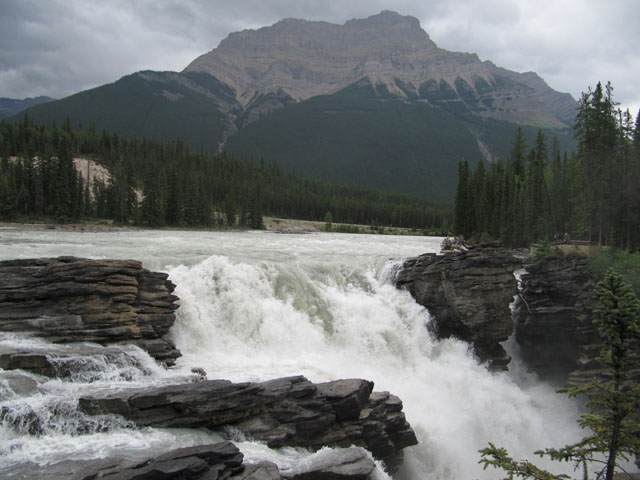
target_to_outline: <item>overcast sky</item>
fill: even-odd
[[[386,9],[418,18],[422,27],[439,47],[449,50],[477,53],[481,59],[518,72],[535,71],[554,89],[569,93],[575,98],[599,81],[612,81],[614,98],[635,115],[640,107],[640,0],[286,0],[0,0],[0,97],[20,98],[44,95],[60,98],[85,89],[112,82],[124,75],[143,69],[180,71],[197,56],[214,48],[231,32],[270,25],[286,17],[342,23],[353,18],[364,18]]]

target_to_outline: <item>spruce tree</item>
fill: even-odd
[[[226,218],[226,222],[228,226],[234,226],[236,221],[236,207],[234,197],[232,192],[228,192],[224,205],[225,216]]]
[[[466,160],[463,162],[458,162],[458,181],[455,199],[454,216],[454,233],[458,235],[464,235],[468,232],[467,223],[467,214],[469,191],[469,166]]]
[[[539,129],[536,138],[535,147],[530,156],[529,171],[527,179],[527,229],[529,233],[528,237],[530,241],[535,241],[543,239],[548,231],[547,224],[548,212],[546,211],[547,199],[547,192],[545,178],[545,165],[547,162],[547,149],[544,134]]]

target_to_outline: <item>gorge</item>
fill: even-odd
[[[579,435],[576,406],[520,367],[514,356],[507,371],[490,372],[471,352],[468,343],[452,338],[437,339],[425,327],[432,321],[428,312],[394,283],[405,259],[439,250],[440,239],[336,234],[280,235],[261,232],[227,233],[195,232],[29,232],[5,229],[1,232],[3,260],[73,255],[98,259],[138,258],[146,269],[165,272],[176,287],[163,293],[180,297],[175,324],[165,336],[182,354],[169,370],[162,368],[140,348],[84,344],[92,361],[68,354],[66,345],[4,332],[0,344],[2,352],[30,349],[51,352],[60,364],[88,365],[80,376],[58,379],[25,372],[16,377],[4,369],[2,406],[16,414],[5,415],[0,433],[4,447],[0,457],[2,471],[68,461],[92,462],[105,458],[140,467],[151,456],[162,462],[172,456],[195,469],[202,467],[205,447],[232,440],[244,457],[244,463],[268,471],[265,461],[277,465],[282,477],[297,475],[296,468],[318,460],[310,451],[291,448],[286,423],[279,428],[260,406],[254,409],[257,416],[243,427],[219,432],[191,428],[197,411],[177,406],[175,398],[215,389],[279,391],[287,398],[327,411],[320,400],[328,389],[355,393],[346,404],[356,405],[343,421],[350,422],[357,411],[380,412],[378,405],[386,405],[386,417],[401,427],[405,414],[419,445],[404,448],[405,460],[393,478],[492,478],[477,465],[477,450],[490,441],[506,444],[520,457],[546,445],[568,443]],[[289,406],[310,429],[325,425],[327,417]],[[134,406],[145,405],[161,415],[133,427],[141,418]],[[166,401],[183,414],[173,428]],[[377,462],[371,478],[388,478]],[[397,436],[399,446],[411,444],[409,433]],[[362,455],[349,449],[343,453],[363,460]],[[18,419],[22,432],[5,419]],[[178,393],[171,389],[175,385],[187,385]],[[391,394],[371,394],[371,380],[375,390]],[[226,379],[200,381],[204,370],[209,379]],[[461,254],[460,265],[471,262]],[[507,356],[514,355],[507,341]],[[285,394],[295,387],[296,395]]]

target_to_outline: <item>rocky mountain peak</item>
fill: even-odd
[[[470,53],[451,52],[438,48],[421,27],[418,19],[386,10],[367,18],[349,20],[344,25],[288,18],[267,27],[230,34],[217,48],[199,57],[186,67],[185,72],[203,72],[211,75],[234,90],[236,99],[244,112],[244,124],[288,103],[302,101],[318,95],[331,94],[362,81],[369,82],[376,91],[379,86],[391,94],[409,101],[420,98],[433,105],[456,110],[462,105],[468,110],[483,116],[562,129],[574,118],[575,102],[571,97],[554,91],[535,73],[520,74],[503,69]]]
[[[385,10],[380,13],[369,17],[365,19],[353,19],[346,22],[344,27],[351,28],[391,28],[411,30],[423,33],[426,33],[421,29],[419,21],[417,18],[410,16],[403,16],[391,10]]]
[[[342,25],[325,22],[300,20],[291,18],[282,20],[269,27],[233,33],[221,42],[219,47],[194,60],[185,70],[209,73],[235,89],[239,103],[246,105],[258,94],[282,91],[295,100],[302,100],[316,95],[330,93],[345,87],[365,77],[375,77],[402,76],[401,70],[411,69],[411,63],[422,64],[427,58],[437,54],[439,50],[414,17],[400,15],[389,10],[367,18],[351,20]]]

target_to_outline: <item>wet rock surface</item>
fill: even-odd
[[[68,460],[44,467],[34,464],[21,465],[15,469],[4,469],[4,478],[19,479],[28,479],[37,478],[45,480],[88,480],[98,478],[107,480],[180,479],[205,479],[209,480],[226,479],[243,470],[243,455],[232,442],[223,442],[215,444],[197,446],[177,449],[158,456],[135,462],[111,458],[99,460]]]
[[[281,477],[288,480],[337,480],[341,479],[364,480],[369,478],[375,468],[375,464],[367,455],[363,449],[352,447],[353,448],[323,451],[315,455],[302,465],[295,468],[293,473],[286,473]]]
[[[165,337],[174,322],[178,298],[172,294],[175,287],[164,273],[152,272],[143,268],[140,262],[133,260],[94,260],[71,257],[50,258],[0,261],[0,331],[33,333],[55,343],[92,342],[107,345],[127,343],[139,346],[159,361],[172,364],[181,354]],[[40,359],[31,358],[35,368],[47,368]],[[29,360],[21,359],[23,363]]]
[[[579,255],[565,255],[527,264],[526,269],[522,276],[522,296],[523,304],[520,308],[516,336],[522,357],[529,369],[547,378],[564,384],[570,375],[574,375],[576,380],[583,375],[589,376],[588,371],[597,367],[596,357],[599,351],[598,335],[593,324],[593,309],[596,300],[593,291],[595,283],[587,272],[587,258]]]
[[[354,447],[321,451],[290,470],[281,472],[276,464],[266,461],[253,464],[243,462],[244,456],[232,442],[222,442],[214,444],[180,448],[157,456],[136,461],[113,458],[94,460],[68,460],[43,467],[34,463],[25,464],[12,468],[0,469],[4,479],[25,480],[36,478],[43,480],[92,480],[98,478],[109,480],[160,480],[164,479],[223,480],[229,479],[240,480],[369,480],[376,466],[363,449]]]
[[[300,376],[277,379],[259,383],[234,383],[224,380],[212,380],[153,388],[136,389],[105,396],[80,398],[79,407],[84,413],[92,415],[117,414],[139,426],[188,428],[203,427],[214,430],[231,425],[252,439],[263,441],[271,448],[290,446],[318,449],[324,446],[345,447],[352,445],[363,446],[392,469],[397,465],[403,448],[417,444],[417,440],[402,411],[402,404],[398,398],[386,392],[372,393],[373,383],[356,379],[340,380],[317,385]]]
[[[434,318],[433,328],[440,338],[454,337],[471,343],[479,360],[488,362],[492,369],[505,369],[510,360],[501,344],[513,333],[512,315],[509,306],[518,291],[518,285],[513,273],[521,267],[523,260],[515,256],[515,252],[505,249],[495,244],[471,245],[466,251],[456,251],[442,255],[426,254],[406,261],[396,281],[398,287],[407,289],[418,303],[428,308]]]

